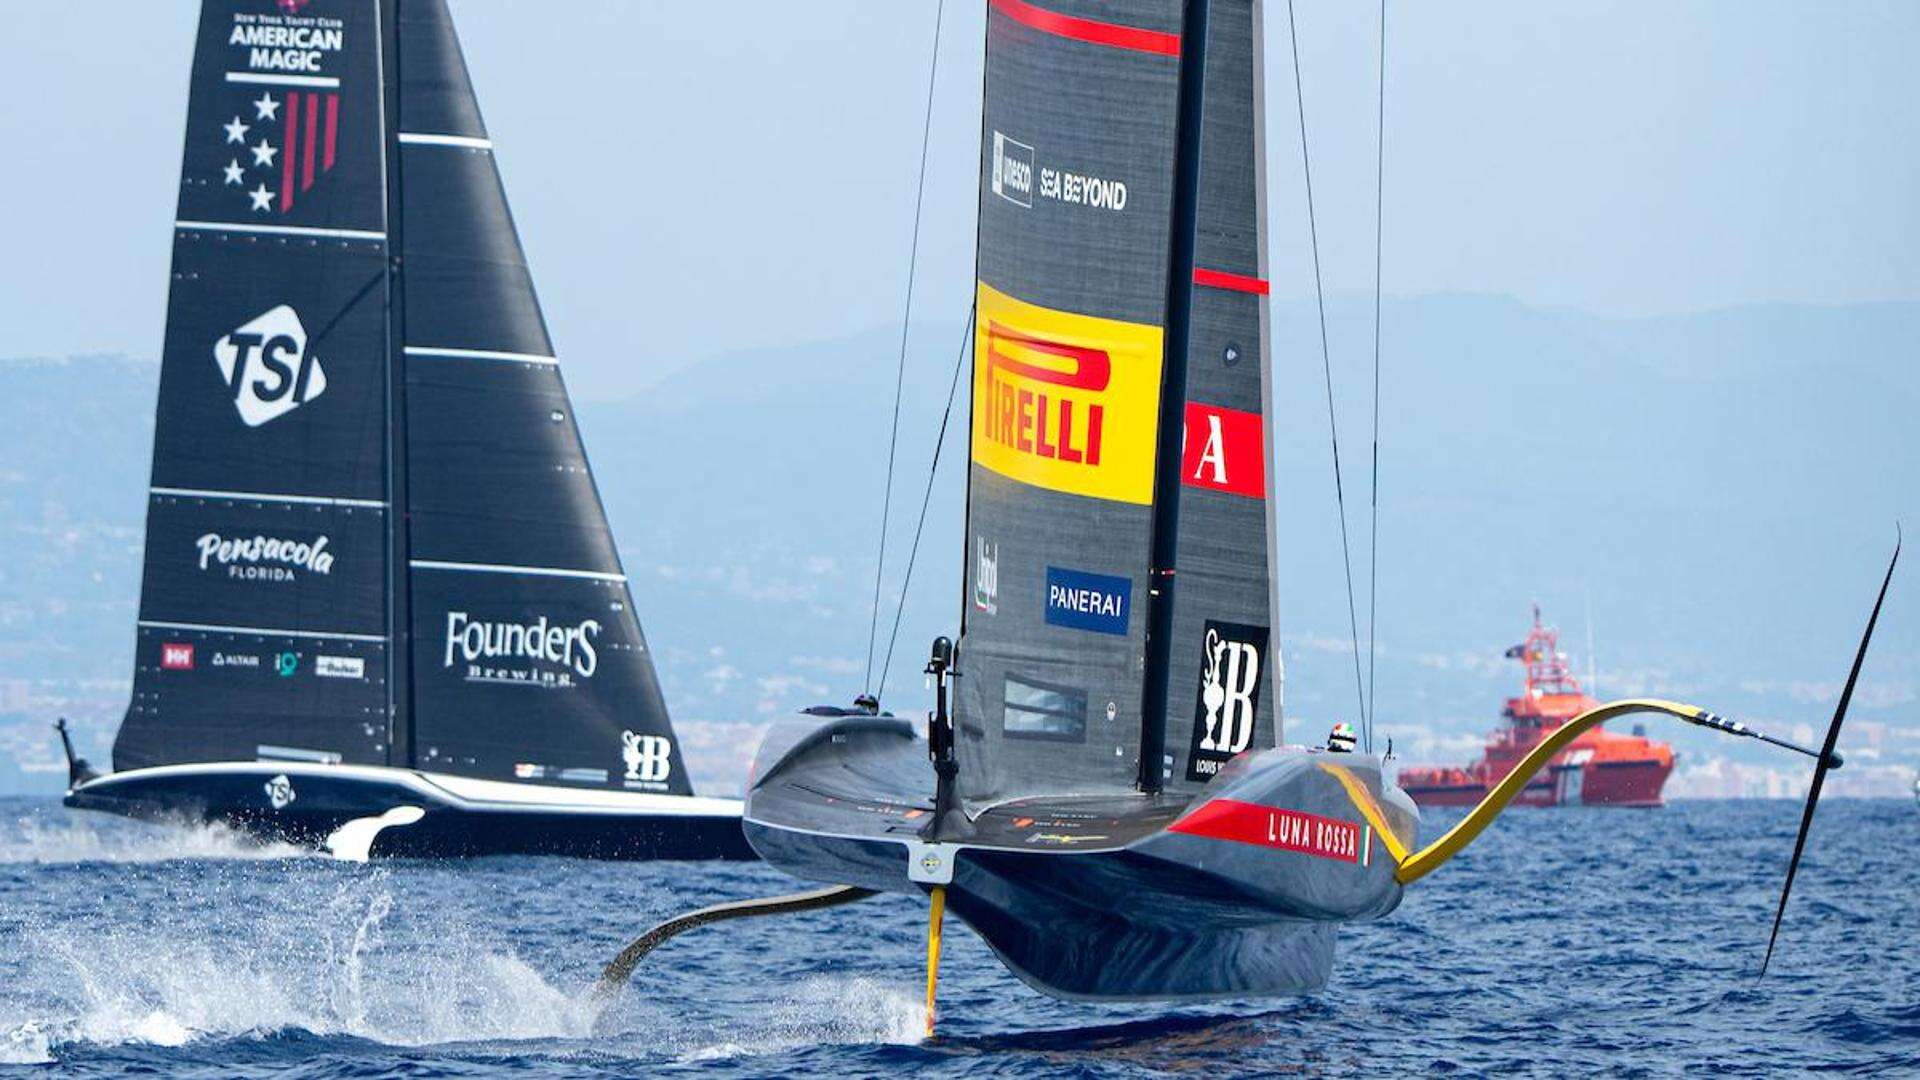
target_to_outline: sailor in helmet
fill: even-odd
[[[1348,722],[1337,722],[1333,727],[1328,737],[1326,749],[1330,752],[1341,753],[1353,753],[1356,747],[1356,737],[1354,727]]]

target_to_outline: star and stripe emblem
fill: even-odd
[[[277,93],[269,88],[246,102],[220,127],[222,146],[229,160],[221,167],[221,185],[248,199],[248,213],[287,214],[335,165],[340,135],[340,94],[336,91],[319,92],[290,89]]]

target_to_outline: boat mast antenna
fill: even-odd
[[[1363,718],[1363,734],[1367,751],[1372,752],[1374,718],[1377,710],[1375,679],[1377,627],[1380,442],[1381,362],[1381,321],[1384,196],[1384,122],[1387,24],[1387,0],[1381,0],[1379,7],[1379,34],[1376,144],[1376,231],[1373,318],[1372,447],[1370,498],[1369,589],[1369,629],[1367,649],[1367,685]]]
[[[898,443],[900,413],[914,289],[930,139],[932,112],[937,77],[940,33],[944,9],[944,0],[937,4],[926,95],[917,184],[902,316],[882,513],[879,529],[878,548],[863,688],[865,692],[878,698],[872,676],[880,606],[880,593],[885,564],[891,497]]]
[[[1371,752],[1370,725],[1367,721],[1368,703],[1362,671],[1349,536],[1341,472],[1337,423],[1326,319],[1323,281],[1317,233],[1301,67],[1299,59],[1297,28],[1293,0],[1288,1],[1289,31],[1296,87],[1304,187],[1306,196],[1318,317],[1319,333],[1326,387],[1332,460],[1346,585],[1357,698],[1363,727],[1368,730],[1366,749]]]

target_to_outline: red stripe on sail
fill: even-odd
[[[1053,35],[1104,46],[1163,55],[1178,56],[1181,50],[1181,40],[1178,34],[1153,31],[1065,15],[1041,8],[1024,0],[991,0],[992,7],[1019,23]]]
[[[325,129],[324,156],[322,170],[326,171],[332,169],[335,159],[338,105],[338,94],[328,94],[327,99],[327,113]]]
[[[1269,292],[1269,284],[1265,279],[1198,267],[1194,267],[1193,280],[1194,284],[1266,296]]]
[[[283,140],[283,174],[280,198],[280,211],[287,214],[294,204],[294,189],[295,155],[298,131],[299,97],[298,92],[288,92],[285,101],[287,115]]]
[[[308,94],[304,141],[302,149],[302,182],[301,187],[303,191],[311,189],[315,174],[315,157],[319,104],[319,94]]]

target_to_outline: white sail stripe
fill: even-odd
[[[137,625],[142,628],[179,630],[188,632],[221,633],[275,637],[279,636],[368,642],[385,644],[387,636],[291,629],[172,622],[149,620],[138,620]]]
[[[266,224],[185,220],[175,220],[175,228],[199,231],[223,231],[313,237],[386,241],[386,234],[380,231],[309,227],[283,226]]]
[[[341,506],[385,509],[388,505],[385,501],[335,497],[289,495],[249,492],[176,488],[155,486],[150,488],[150,494],[179,497],[212,498],[240,501],[257,501],[296,504]]]
[[[286,75],[249,72],[234,72],[230,71],[225,73],[225,80],[230,83],[254,84],[317,88],[338,88],[341,82],[337,77]]]
[[[524,566],[500,564],[488,564],[427,560],[411,560],[409,564],[411,568],[469,572],[495,573],[575,578],[619,582],[627,581],[625,574],[572,569]]]
[[[420,346],[405,346],[403,352],[409,356],[433,357],[456,359],[471,359],[556,365],[558,361],[556,356],[499,351]]]
[[[399,142],[403,144],[457,147],[492,151],[493,145],[489,138],[432,133],[400,132],[397,136]]]

